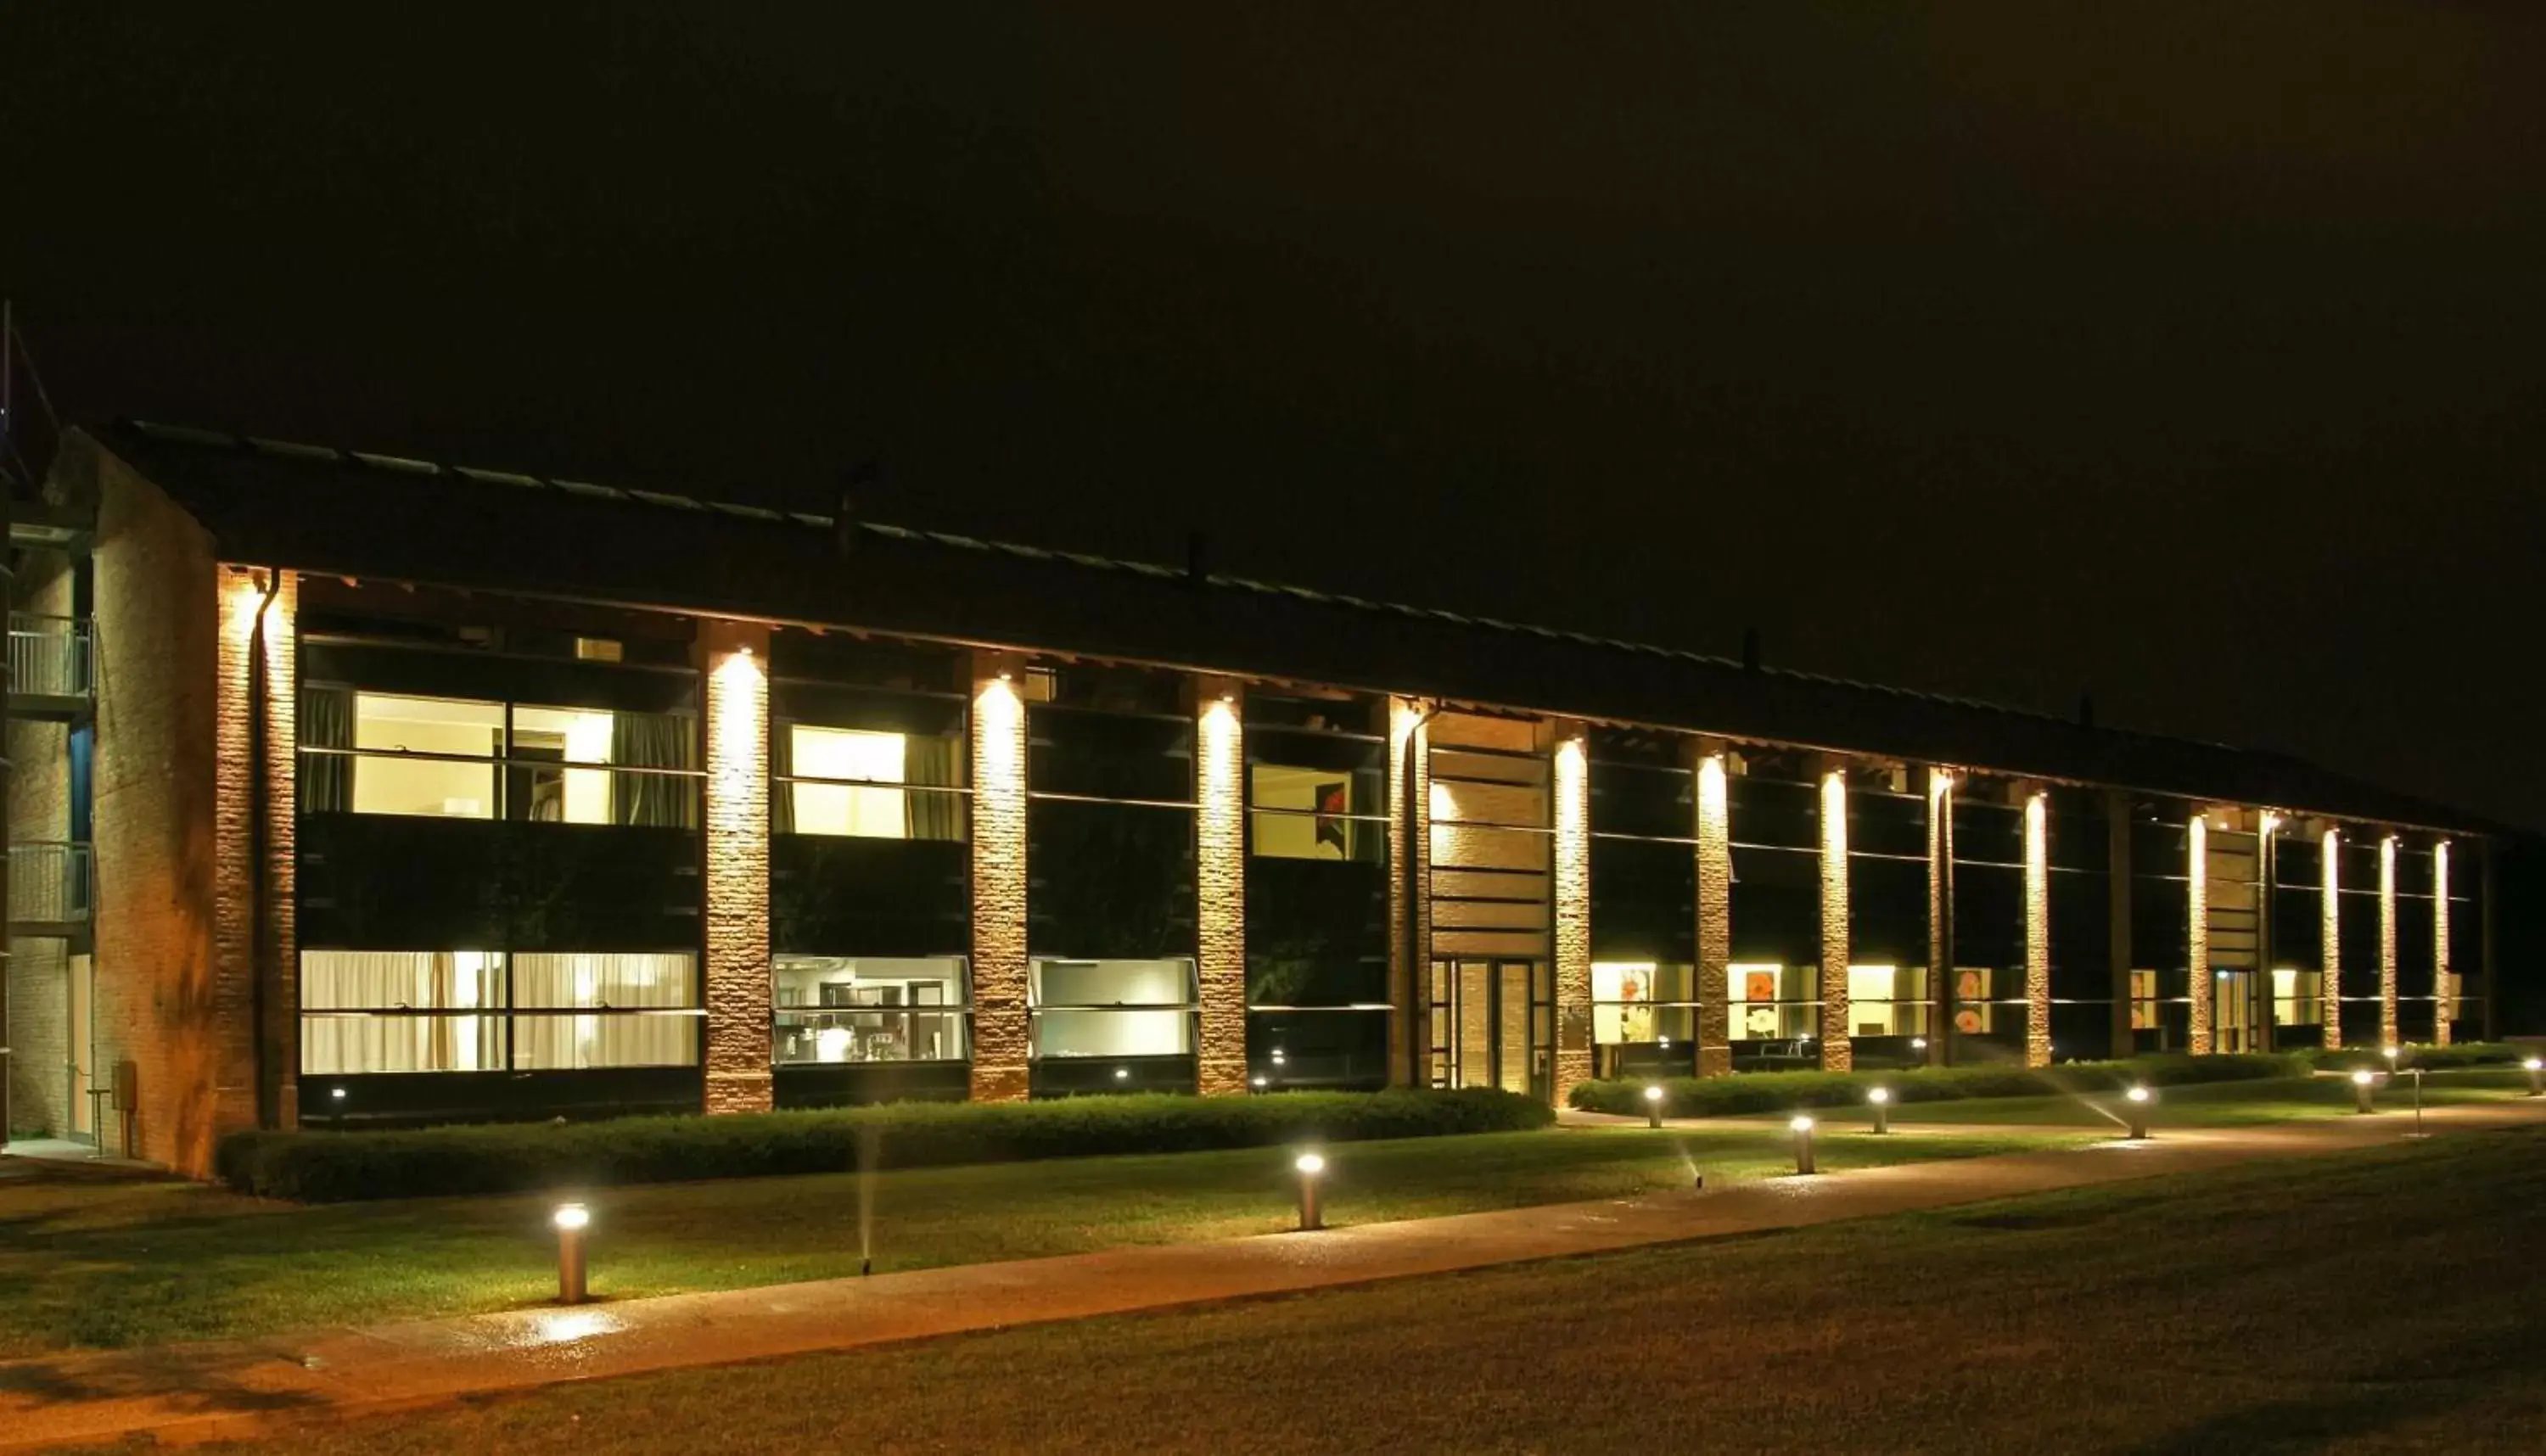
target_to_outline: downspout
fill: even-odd
[[[250,938],[251,942],[251,1030],[256,1044],[258,1127],[275,1128],[280,1118],[281,1087],[266,1055],[269,969],[270,813],[266,789],[268,723],[265,651],[265,619],[281,587],[281,569],[268,571],[256,613],[252,619],[247,665],[251,869]]]
[[[1402,923],[1403,956],[1407,969],[1408,1019],[1406,1086],[1424,1086],[1423,1072],[1429,1053],[1429,1004],[1425,996],[1430,967],[1418,963],[1419,936],[1416,865],[1428,850],[1418,837],[1423,822],[1415,787],[1418,781],[1416,755],[1423,730],[1439,710],[1438,703],[1422,708],[1406,729],[1401,791],[1407,862],[1398,868],[1406,892]]]

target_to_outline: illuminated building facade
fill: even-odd
[[[1585,1076],[2076,1059],[2162,1048],[2202,1052],[2481,1035],[2492,1013],[2488,825],[2289,761],[1623,642],[1158,565],[1063,555],[856,521],[135,424],[73,435],[52,485],[77,540],[21,543],[20,606],[51,601],[94,644],[90,677],[56,714],[15,692],[13,840],[81,845],[90,907],[71,928],[13,914],[12,1022],[78,999],[82,1050],[13,1065],[13,1125],[120,1140],[123,1109],[140,1155],[200,1173],[229,1130],[1157,1090],[1235,1095],[1293,1087],[1493,1086],[1559,1101]]]

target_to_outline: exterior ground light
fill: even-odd
[[[1813,1137],[1815,1122],[1811,1117],[1798,1115],[1789,1122],[1790,1129],[1794,1136],[1794,1154],[1797,1173],[1805,1175],[1814,1174],[1817,1170]]]
[[[1890,1108],[1892,1099],[1888,1087],[1877,1086],[1868,1091],[1867,1100],[1872,1109],[1873,1124],[1872,1131],[1876,1134],[1888,1134],[1890,1130]]]
[[[2133,1141],[2145,1141],[2149,1138],[2148,1111],[2154,1095],[2146,1085],[2133,1085],[2125,1093],[2128,1128],[2127,1137]]]
[[[2356,1114],[2367,1114],[2374,1111],[2373,1099],[2374,1073],[2365,1069],[2352,1071],[2350,1079],[2354,1088]]]
[[[1662,1108],[1665,1090],[1657,1083],[1647,1085],[1643,1094],[1647,1106],[1649,1128],[1659,1130],[1662,1126]]]
[[[1303,1232],[1313,1232],[1322,1229],[1322,1216],[1318,1193],[1318,1179],[1324,1167],[1324,1159],[1320,1154],[1310,1152],[1297,1156],[1294,1165],[1298,1176],[1298,1229]]]
[[[580,1305],[588,1300],[583,1233],[590,1223],[589,1211],[582,1203],[567,1203],[557,1207],[552,1216],[552,1224],[558,1235],[558,1303],[565,1305]]]
[[[2533,1097],[2546,1095],[2546,1059],[2532,1057],[2525,1059],[2522,1065],[2527,1074],[2529,1087],[2527,1095]]]

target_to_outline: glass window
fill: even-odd
[[[1818,1035],[1820,1008],[1817,966],[1788,966],[1740,962],[1728,967],[1728,996],[1731,1041],[1806,1041]]]
[[[1917,1036],[1928,1031],[1928,1007],[1926,967],[1851,966],[1848,972],[1849,993],[1848,1020],[1853,1037]]]
[[[696,957],[688,954],[506,954],[483,952],[308,951],[300,957],[302,1071],[315,1074],[565,1069],[696,1065],[699,1003]]]
[[[2321,1025],[2323,1020],[2323,977],[2321,973],[2282,968],[2272,971],[2273,994],[2273,1023],[2282,1026]],[[2135,1005],[2134,1026],[2139,1025]]]
[[[964,808],[960,794],[923,791],[957,786],[962,740],[953,737],[796,724],[784,726],[777,771],[787,782],[788,813],[781,815],[780,832],[889,838],[961,839]]]
[[[1591,994],[1595,1045],[1655,1045],[1666,1049],[1674,1045],[1693,1044],[1696,1034],[1697,1005],[1694,967],[1647,962],[1594,962]]]
[[[1310,859],[1375,861],[1386,859],[1388,829],[1375,776],[1365,773],[1257,762],[1249,765],[1249,804],[1253,806],[1251,851],[1258,855]]]
[[[487,818],[497,814],[494,761],[502,743],[504,710],[501,704],[370,693],[353,694],[350,747],[375,754],[419,755],[415,757],[365,757],[352,779],[351,807],[355,813]]]
[[[1038,958],[1030,964],[1031,1056],[1038,1058],[1163,1056],[1192,1054],[1199,993],[1194,960],[1182,958],[1143,960],[1072,960]]]
[[[2134,1030],[2159,1030],[2162,1026],[2159,1004],[2158,975],[2154,970],[2133,970],[2130,974],[2131,1025]]]
[[[961,958],[872,958],[782,956],[773,960],[773,1063],[784,1065],[963,1061],[968,1057],[968,963]]]

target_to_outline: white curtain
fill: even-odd
[[[502,1070],[505,1066],[505,957],[498,953],[310,951],[301,957],[302,1070],[311,1074]],[[524,1070],[696,1065],[698,1016],[572,1014],[610,1009],[693,1010],[698,1006],[696,957],[684,954],[525,954],[511,957],[512,981],[519,1005],[568,1014],[523,1013],[510,1018],[514,1068]],[[330,1012],[478,1010],[495,1010],[495,1015],[381,1016]]]

